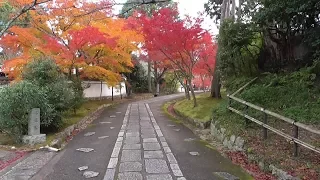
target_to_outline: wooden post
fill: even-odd
[[[294,143],[294,156],[297,157],[298,155],[298,145],[295,141]],[[298,131],[298,126],[294,125],[294,137],[298,139],[298,134],[299,136]]]
[[[112,101],[114,101],[114,97],[113,86],[112,87]]]
[[[267,138],[267,128],[263,127],[263,135],[265,141]],[[268,118],[267,120],[268,116],[265,112],[264,114],[264,123],[267,124],[268,122]]]
[[[246,116],[248,114],[248,110],[249,106],[247,105],[246,105],[244,113]],[[245,116],[245,122],[246,128],[249,124],[249,121]]]
[[[122,100],[122,90],[121,92],[122,88],[121,82],[119,88],[120,86],[120,96]]]
[[[228,106],[228,110],[230,106],[231,108],[231,99],[229,94],[227,95],[228,99],[228,105],[227,108]],[[229,111],[230,111],[231,110],[229,110]]]

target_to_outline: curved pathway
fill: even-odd
[[[162,104],[167,101],[184,96],[181,94],[177,95],[164,96],[128,104],[123,104],[105,110],[99,118],[92,123],[87,129],[75,136],[71,142],[66,146],[64,150],[56,154],[32,179],[35,180],[78,180],[88,178],[98,180],[185,180],[238,179],[248,179],[247,174],[242,171],[239,167],[234,165],[227,159],[223,157],[216,151],[208,147],[187,128],[180,124],[176,124],[169,120],[162,111]],[[222,178],[217,176],[217,172],[225,176]]]

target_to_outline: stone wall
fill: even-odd
[[[211,122],[210,129],[211,135],[222,143],[224,148],[225,148],[232,151],[241,151],[246,152],[247,147],[246,146],[245,141],[242,137],[234,135],[229,135],[229,133],[226,133],[227,129],[223,127],[220,126],[219,121],[216,121],[212,120]],[[273,165],[266,162],[262,160],[256,160],[260,158],[258,158],[251,154],[247,156],[250,161],[255,161],[259,166],[261,170],[267,171],[271,172],[274,176],[276,176],[278,180],[299,180],[299,178],[291,176],[291,175],[284,171],[278,168]]]
[[[221,142],[222,142],[224,147],[230,149],[228,150],[237,151],[244,151],[245,140],[241,137],[240,136],[232,135],[231,136],[226,133],[226,129],[220,126],[218,121],[211,121],[211,127],[210,125],[211,135],[217,139]]]
[[[83,84],[89,87],[85,89],[84,90],[84,94],[85,98],[100,98],[100,96],[105,97],[111,97],[112,95],[112,87],[107,85],[104,81],[101,85],[101,82],[99,81],[84,81]],[[113,88],[113,95],[116,96],[120,96],[120,88],[118,84],[117,86]],[[121,93],[124,97],[126,95],[126,91],[125,84],[123,81],[121,84],[122,88],[121,89]]]

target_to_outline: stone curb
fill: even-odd
[[[70,137],[68,136],[72,135],[73,131],[78,130],[80,130],[79,131],[84,129],[101,114],[105,108],[106,108],[112,105],[110,104],[106,104],[102,105],[97,109],[86,116],[81,120],[79,122],[64,129],[63,131],[56,134],[56,138],[51,142],[50,146],[52,147],[59,148],[63,148],[64,145],[63,145],[67,137]]]
[[[208,129],[210,126],[211,121],[205,122],[199,122],[198,120],[188,117],[184,115],[178,110],[173,106],[173,111],[174,111],[176,115],[180,116],[181,118],[186,120],[194,126],[198,127],[196,128],[204,129]]]

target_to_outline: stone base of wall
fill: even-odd
[[[245,141],[242,137],[234,135],[229,135],[225,132],[228,130],[224,128],[219,125],[219,121],[213,121],[212,119],[210,127],[210,131],[212,136],[223,144],[223,147],[229,150],[234,151],[240,151],[245,152],[247,147],[245,145]],[[291,175],[284,171],[278,168],[271,164],[266,163],[262,160],[256,160],[259,159],[252,155],[248,155],[248,159],[251,161],[255,161],[259,166],[261,170],[266,171],[273,172],[271,173],[279,179],[277,180],[299,180],[299,178],[291,176]]]
[[[210,126],[212,136],[219,140],[221,142],[222,142],[224,147],[230,150],[235,151],[244,151],[245,140],[239,136],[233,135],[230,136],[226,134],[226,129],[220,126],[218,121],[211,121],[211,128]]]

